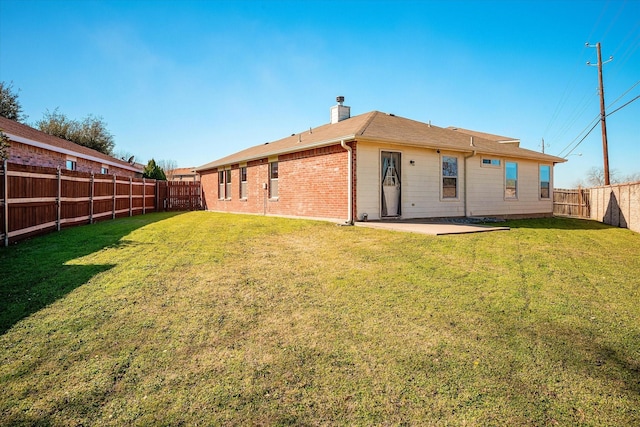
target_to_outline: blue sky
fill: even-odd
[[[102,116],[115,138],[116,150],[135,154],[138,161],[169,159],[184,167],[201,165],[239,150],[327,123],[336,95],[344,95],[353,115],[378,110],[444,127],[454,126],[519,138],[523,147],[540,151],[543,137],[547,153],[558,155],[579,142],[599,114],[597,68],[586,66],[587,61],[596,62],[596,50],[584,44],[601,42],[604,59],[614,55],[614,60],[604,66],[605,95],[609,113],[640,94],[640,0],[568,1],[182,1],[0,0],[0,80],[13,83],[30,124],[40,119],[45,111],[57,108],[71,118],[80,119],[90,114]],[[640,172],[640,98],[607,117],[610,165],[620,176]],[[602,139],[599,125],[575,149],[568,162],[556,168],[555,187],[573,187],[592,166],[602,167]]]

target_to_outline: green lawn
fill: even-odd
[[[507,222],[512,231],[438,237],[290,219],[196,212],[181,214],[151,214],[69,229],[0,249],[0,425],[534,425],[640,425],[640,234],[589,221],[554,219]]]

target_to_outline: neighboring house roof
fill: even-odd
[[[98,151],[48,134],[28,126],[0,116],[0,128],[10,139],[21,143],[80,158],[136,172],[142,173],[143,169],[127,162],[102,153]]]
[[[377,111],[374,111],[352,117],[333,124],[327,124],[272,142],[254,146],[196,168],[196,172],[277,155],[305,150],[339,143],[342,139],[346,142],[354,140],[375,142],[463,152],[510,157],[524,158],[556,163],[564,162],[564,159],[521,148],[514,144],[499,143],[492,139],[486,139],[451,129],[442,128],[425,123]],[[470,143],[473,136],[473,147]]]
[[[175,176],[180,175],[194,175],[198,172],[196,172],[194,167],[189,167],[191,168],[178,168],[171,170],[171,174]]]

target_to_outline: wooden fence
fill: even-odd
[[[199,182],[189,188],[189,194],[198,193],[198,198],[191,197],[186,203],[181,193],[175,197],[175,202],[170,202],[167,196],[173,194],[174,183],[169,182],[71,171],[52,168],[13,164],[4,161],[0,173],[0,238],[5,246],[12,242],[32,236],[75,225],[87,224],[102,220],[171,209],[176,210],[199,209]]]
[[[159,181],[158,194],[159,199],[164,201],[164,209],[171,211],[184,211],[201,209],[202,204],[201,199],[201,187],[199,181],[192,182],[176,181]]]
[[[590,218],[590,189],[579,188],[577,189],[554,189],[553,194],[553,203],[554,215],[586,218]]]
[[[640,233],[640,182],[635,182],[583,189],[566,190],[562,189],[554,189],[554,214],[562,216],[573,216],[592,219],[611,225],[629,229]]]

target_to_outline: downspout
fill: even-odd
[[[354,225],[353,212],[353,178],[352,173],[353,167],[352,148],[347,145],[346,144],[344,139],[340,139],[340,144],[348,153],[348,218],[344,225]]]
[[[464,156],[464,209],[465,217],[469,217],[468,206],[467,184],[468,180],[468,173],[467,160],[472,157],[474,157],[478,152],[474,149],[470,155]],[[470,146],[475,147],[473,140],[473,136],[471,136],[470,141]]]

